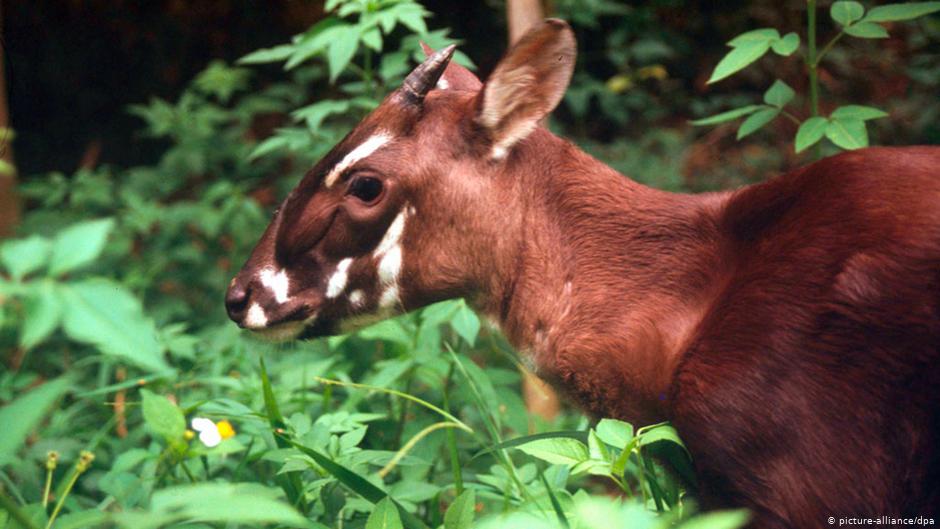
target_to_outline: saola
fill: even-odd
[[[542,374],[594,413],[639,423],[672,420],[693,454],[707,506],[744,506],[754,511],[754,527],[820,527],[830,516],[937,515],[940,503],[940,148],[868,148],[835,156],[753,186],[729,192],[698,195],[673,194],[647,188],[628,179],[538,125],[561,99],[574,69],[575,41],[566,23],[550,19],[528,33],[500,62],[485,84],[451,61],[452,47],[433,53],[373,112],[308,173],[281,206],[245,266],[232,281],[225,302],[236,323],[275,340],[333,333],[338,323],[360,315],[408,310],[460,295],[493,319]]]

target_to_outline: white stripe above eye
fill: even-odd
[[[390,135],[383,131],[375,134],[359,145],[351,151],[337,164],[330,171],[324,181],[325,188],[329,188],[334,185],[337,180],[343,172],[357,162],[369,156],[392,139]]]

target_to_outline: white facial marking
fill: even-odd
[[[491,153],[491,159],[495,161],[503,160],[508,153],[508,149],[505,147],[497,144],[493,146]]]
[[[410,207],[402,210],[392,222],[376,249],[373,255],[379,259],[377,272],[381,284],[386,287],[381,293],[378,304],[382,308],[390,308],[400,304],[400,295],[398,281],[402,266],[402,255],[401,240]]]
[[[382,308],[392,308],[400,303],[399,296],[399,288],[397,283],[389,286],[381,295],[379,301],[379,306]]]
[[[436,84],[436,88],[439,89],[445,90],[449,88],[449,84],[443,77],[438,80]]]
[[[389,284],[396,283],[401,270],[402,260],[402,250],[400,245],[396,245],[389,250],[381,259],[378,266],[378,276],[382,284]]]
[[[326,297],[330,299],[334,298],[340,294],[345,289],[348,279],[348,269],[352,262],[353,258],[347,258],[340,261],[337,265],[336,270],[329,280],[326,292]]]
[[[271,290],[274,295],[275,299],[278,303],[283,303],[287,301],[289,288],[289,279],[284,269],[276,272],[271,268],[265,268],[260,273],[260,281],[265,287]]]
[[[348,153],[339,163],[335,165],[324,180],[325,187],[330,188],[344,171],[357,162],[369,156],[392,139],[390,135],[385,132],[379,132],[371,137]]]
[[[351,305],[355,308],[361,307],[364,302],[365,295],[362,290],[357,289],[353,291],[349,294],[349,301]]]
[[[404,230],[406,213],[403,211],[398,214],[389,227],[373,254],[377,257],[386,254],[395,246],[399,244]]]
[[[244,323],[247,328],[252,329],[260,329],[265,327],[268,321],[264,309],[257,303],[252,303],[247,313]]]

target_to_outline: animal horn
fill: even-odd
[[[404,80],[401,90],[407,101],[412,104],[420,104],[428,92],[434,87],[446,68],[455,51],[455,45],[450,45],[430,55],[422,64],[414,69]]]

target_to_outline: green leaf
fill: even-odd
[[[57,519],[54,525],[55,529],[88,529],[93,527],[108,526],[107,522],[110,518],[110,513],[95,509],[90,509],[83,511],[77,512],[62,516]]]
[[[588,438],[587,432],[579,430],[568,430],[564,431],[558,431],[535,434],[524,436],[501,442],[483,449],[472,456],[470,460],[472,461],[481,456],[500,450],[517,447],[531,442],[536,440],[547,439],[566,438],[578,440],[583,444],[587,442]]]
[[[5,241],[0,248],[0,261],[14,279],[18,280],[47,264],[52,245],[46,238],[36,235],[27,238]]]
[[[574,465],[585,460],[589,459],[588,449],[583,443],[577,440],[568,438],[553,438],[549,439],[542,439],[523,444],[516,448],[528,454],[553,464]]]
[[[859,22],[859,23],[843,28],[846,34],[859,38],[875,39],[886,38],[889,36],[887,30],[878,24],[869,22]]]
[[[772,41],[768,40],[754,40],[743,42],[734,48],[719,62],[707,83],[710,84],[726,78],[739,71],[761,58],[769,50]]]
[[[330,100],[322,100],[294,111],[290,116],[299,121],[305,121],[308,128],[312,131],[317,131],[325,119],[334,114],[341,114],[347,112],[350,107],[350,102],[346,100]]]
[[[864,120],[849,118],[847,119],[830,119],[825,131],[825,136],[839,147],[850,150],[866,147],[868,143],[867,131]]]
[[[779,32],[773,28],[761,28],[746,32],[737,36],[726,44],[729,46],[734,47],[751,44],[755,42],[771,42],[779,40],[780,38]]]
[[[765,107],[762,105],[749,105],[747,106],[734,109],[715,115],[691,121],[690,124],[698,126],[711,125],[729,121],[736,119],[754,112]]]
[[[763,127],[779,115],[781,111],[779,108],[766,108],[752,114],[742,123],[737,132],[737,139],[739,140],[747,136]]]
[[[634,437],[633,426],[626,422],[614,419],[603,419],[596,425],[596,431],[597,435],[602,441],[611,446],[622,450]]]
[[[738,529],[744,526],[750,518],[749,512],[743,510],[729,511],[716,511],[698,515],[690,519],[679,525],[679,529]]]
[[[59,290],[63,303],[63,324],[66,334],[72,339],[97,346],[103,353],[127,360],[142,368],[152,372],[165,371],[171,369],[163,357],[163,347],[157,340],[157,334],[153,321],[144,315],[140,302],[120,284],[100,278],[61,285]]]
[[[863,21],[868,22],[877,22],[900,21],[913,19],[928,14],[940,11],[940,2],[932,1],[934,2],[916,2],[900,4],[891,4],[872,8],[864,18]]]
[[[54,240],[49,266],[49,273],[53,276],[59,276],[94,261],[100,254],[104,248],[107,238],[114,226],[114,219],[106,218],[72,225],[58,233]]]
[[[294,52],[294,46],[285,44],[269,48],[259,49],[240,58],[237,62],[240,64],[259,64],[284,61]]]
[[[402,529],[402,523],[396,507],[391,501],[390,498],[386,497],[377,503],[373,511],[369,516],[366,522],[365,529]]]
[[[71,380],[64,377],[46,383],[23,394],[10,403],[0,409],[0,438],[0,466],[5,465],[13,460],[29,434],[39,423],[60,397],[68,390]]]
[[[829,121],[825,118],[816,116],[809,118],[800,125],[795,138],[795,152],[798,153],[815,144],[823,137]]]
[[[475,506],[475,492],[472,490],[466,490],[460,494],[448,508],[444,516],[444,529],[470,529],[474,518]]]
[[[150,510],[155,516],[170,515],[179,520],[194,519],[205,521],[252,525],[269,523],[288,525],[294,527],[304,527],[308,525],[307,520],[292,507],[280,499],[281,492],[255,483],[199,483],[199,484],[170,487],[154,492],[150,502]]]
[[[798,34],[794,32],[790,32],[778,40],[774,41],[771,45],[772,50],[779,55],[784,56],[788,56],[798,49],[800,42],[800,38]]]
[[[795,95],[794,90],[781,80],[777,79],[772,85],[764,94],[764,101],[768,104],[779,108],[783,107],[792,100]]]
[[[843,26],[847,26],[862,18],[864,11],[864,7],[859,2],[851,1],[842,1],[840,0],[833,3],[830,9],[831,18]]]
[[[466,341],[469,345],[473,346],[480,329],[480,321],[476,314],[462,300],[460,305],[450,322],[451,326],[457,334]]]
[[[361,40],[364,45],[377,52],[382,52],[382,36],[380,31],[377,27],[373,27],[362,34]]]
[[[856,119],[864,121],[886,117],[889,114],[877,108],[859,105],[846,105],[840,107],[833,111],[830,117],[836,119]]]
[[[26,298],[24,304],[24,318],[19,341],[21,347],[28,350],[45,340],[59,325],[62,315],[62,304],[56,288],[56,284],[50,281],[42,281],[33,288]]]
[[[357,28],[350,26],[341,31],[337,32],[336,37],[329,46],[327,54],[327,60],[330,74],[328,75],[332,84],[345,69],[355,54],[359,43],[359,32]]]
[[[153,433],[162,437],[169,442],[182,441],[186,430],[186,421],[181,409],[164,396],[155,394],[147,389],[141,389],[143,419]]]

